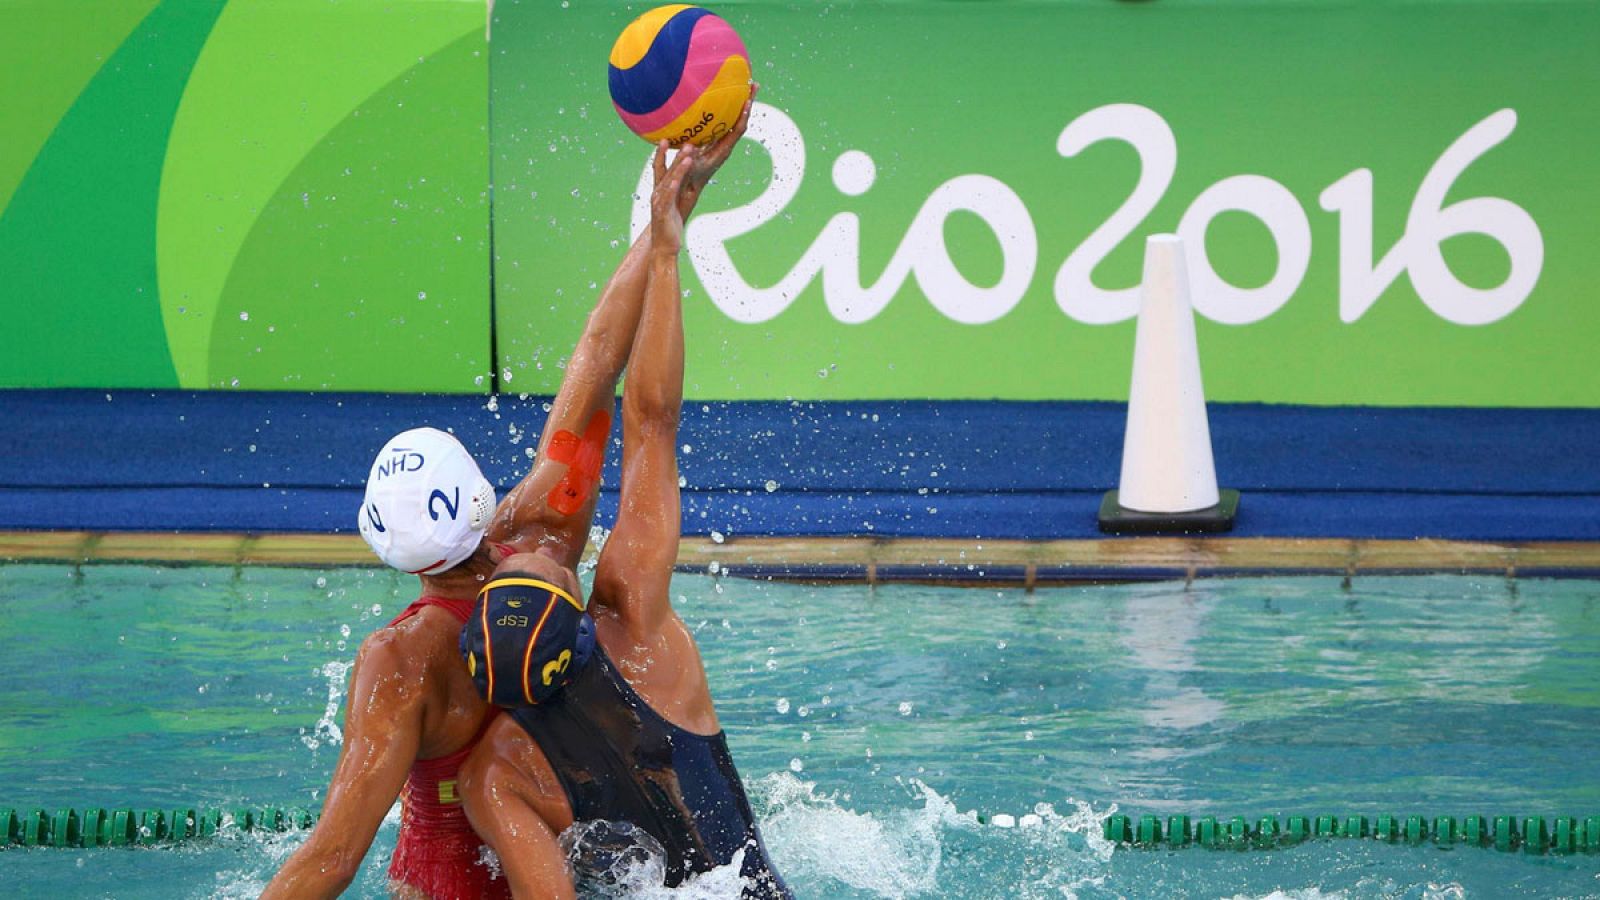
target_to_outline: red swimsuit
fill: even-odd
[[[389,871],[390,880],[417,888],[434,900],[476,900],[480,898],[510,898],[508,883],[483,861],[483,843],[469,824],[456,789],[457,772],[500,711],[492,707],[478,732],[465,746],[447,756],[415,760],[402,795],[401,827]],[[396,624],[431,606],[444,609],[464,624],[468,619],[474,601],[424,596],[409,606],[389,624]]]

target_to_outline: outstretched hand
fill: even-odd
[[[760,85],[752,82],[750,95],[743,107],[739,116],[731,129],[720,137],[701,148],[697,162],[690,173],[687,185],[679,205],[679,211],[686,220],[699,200],[702,190],[730,156],[734,147],[746,132],[756,95]]]
[[[657,249],[675,253],[682,247],[684,222],[695,207],[704,188],[730,156],[734,147],[746,132],[759,85],[752,82],[751,93],[732,129],[705,146],[684,145],[671,166],[667,166],[666,155],[670,145],[665,141],[659,142],[653,161],[655,189],[652,198],[652,235]]]

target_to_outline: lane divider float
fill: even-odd
[[[220,832],[281,832],[309,829],[318,819],[318,813],[298,808],[257,807],[227,810],[209,809],[146,810],[91,808],[62,808],[50,813],[40,807],[28,811],[0,807],[0,848],[11,846],[63,848],[125,847],[165,845],[214,837]]]
[[[1265,816],[1253,822],[1242,816],[1223,818],[1174,815],[1162,820],[1153,815],[1132,816],[1114,813],[1103,822],[1103,838],[1116,843],[1144,848],[1197,846],[1213,849],[1268,849],[1296,845],[1312,839],[1356,838],[1370,839],[1393,844],[1490,847],[1507,852],[1519,850],[1531,854],[1600,853],[1600,816],[1555,818],[1469,815],[1459,821],[1451,816],[1394,815],[1362,816],[1289,816],[1281,829],[1277,817]]]

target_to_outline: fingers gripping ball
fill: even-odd
[[[628,24],[617,40],[609,57],[609,83],[612,100],[626,126],[652,144],[664,139],[674,146],[687,142],[700,145],[716,139],[733,127],[751,91],[751,71],[747,52],[739,36],[726,21],[702,8],[680,3],[654,8]]]

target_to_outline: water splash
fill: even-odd
[[[309,750],[316,750],[325,744],[336,747],[342,744],[342,731],[337,723],[336,716],[342,704],[349,671],[353,664],[349,661],[333,660],[324,664],[319,671],[327,680],[327,701],[322,715],[310,732],[301,734],[301,741]]]
[[[752,797],[761,815],[763,833],[780,871],[792,882],[835,884],[849,892],[885,898],[947,897],[952,883],[984,883],[987,896],[1076,898],[1078,889],[1104,884],[1115,845],[1100,836],[1104,821],[1116,808],[1097,809],[1086,803],[1068,799],[1072,811],[1060,814],[1052,804],[1040,802],[1020,818],[1006,816],[1016,827],[1006,829],[983,823],[976,811],[961,811],[954,802],[920,780],[902,781],[913,805],[884,812],[859,812],[846,806],[839,795],[818,792],[816,785],[786,773],[775,773],[753,783]]]
[[[1237,894],[1227,900],[1348,900],[1353,897],[1378,896],[1401,898],[1405,900],[1463,900],[1467,895],[1464,887],[1458,883],[1438,884],[1431,883],[1402,886],[1390,879],[1364,878],[1355,887],[1356,894],[1342,890],[1327,891],[1317,886],[1295,889],[1278,889],[1263,895]]]
[[[603,821],[577,822],[560,835],[560,843],[576,876],[576,886],[580,896],[588,898],[625,898],[629,900],[718,900],[740,896],[745,881],[741,874],[745,851],[737,852],[729,863],[692,877],[676,887],[665,887],[667,867],[665,850],[652,836],[630,823]]]
[[[818,793],[814,782],[805,782],[788,773],[777,773],[758,780],[754,792],[764,808],[762,828],[772,854],[788,877],[795,875],[819,876],[885,898],[903,898],[935,890],[943,849],[941,834],[947,827],[977,827],[976,815],[960,816],[951,802],[921,783],[914,784],[924,800],[921,809],[895,810],[883,815],[857,812],[841,805],[835,795]]]
[[[584,558],[580,562],[577,569],[577,576],[582,577],[586,576],[594,570],[598,562],[599,557],[610,535],[610,531],[596,523],[589,528],[589,544],[591,549],[585,552]]]

